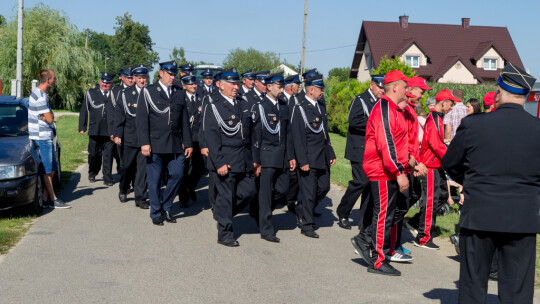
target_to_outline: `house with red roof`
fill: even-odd
[[[389,22],[363,21],[351,67],[350,77],[363,81],[370,79],[370,69],[377,68],[385,54],[389,58],[399,57],[414,69],[417,75],[430,81],[442,83],[485,84],[494,84],[506,63],[510,62],[524,70],[522,62],[510,35],[506,27],[478,26],[470,26],[470,18],[462,18],[461,25],[409,23],[408,16],[399,16],[399,22]]]

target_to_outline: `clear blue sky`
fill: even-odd
[[[25,0],[24,5],[27,9],[42,1],[52,8],[62,10],[81,31],[87,27],[95,31],[114,35],[115,17],[129,11],[134,20],[148,25],[155,49],[160,55],[161,60],[168,60],[173,47],[184,47],[187,59],[221,64],[229,50],[239,48],[245,49],[251,47],[261,51],[272,51],[279,54],[291,64],[296,65],[300,62],[301,54],[304,0],[276,0],[272,1],[250,0],[230,0],[226,1],[210,0],[200,1],[168,0],[146,1],[100,0],[88,1],[64,0],[51,0],[45,1]],[[487,1],[464,0],[448,1],[408,1],[310,0],[308,9],[306,66],[316,67],[325,74],[334,67],[350,67],[362,21],[388,21],[397,22],[400,15],[407,14],[411,23],[461,24],[461,17],[471,18],[471,25],[504,26],[508,28],[526,69],[534,76],[540,78],[540,40],[539,36],[540,20],[537,15],[540,10],[540,1],[534,0],[510,2],[497,0]],[[16,15],[17,0],[3,0],[0,4],[0,13],[8,19]],[[338,48],[333,50],[309,52],[329,48]],[[202,54],[198,52],[219,54]]]

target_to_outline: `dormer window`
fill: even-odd
[[[483,65],[484,70],[497,70],[497,59],[493,58],[484,58]]]
[[[420,56],[411,56],[407,55],[406,58],[406,64],[413,68],[419,68],[420,64],[419,66],[420,60]]]

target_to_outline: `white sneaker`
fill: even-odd
[[[415,259],[412,256],[404,254],[402,254],[396,251],[391,257],[390,255],[390,261],[395,262],[409,262]]]

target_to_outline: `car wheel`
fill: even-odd
[[[43,208],[43,197],[42,180],[40,175],[39,174],[37,175],[34,199],[32,202],[24,207],[24,211],[29,214],[39,214],[42,212]]]

